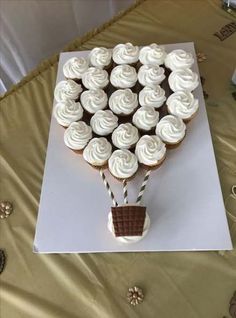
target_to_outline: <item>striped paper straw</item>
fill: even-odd
[[[151,171],[152,170],[148,170],[145,175],[144,179],[139,192],[136,203],[139,204],[140,204],[145,190],[147,184]]]
[[[100,169],[100,174],[101,176],[106,189],[107,189],[109,195],[112,201],[114,206],[118,206],[118,205],[117,201],[116,201],[113,193],[108,182],[102,169]]]
[[[124,202],[126,204],[128,204],[128,188],[127,181],[125,178],[123,181],[123,188]]]

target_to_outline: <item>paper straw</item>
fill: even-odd
[[[118,205],[117,201],[116,201],[113,193],[108,182],[102,169],[100,169],[100,174],[101,176],[106,189],[107,189],[109,195],[112,201],[114,206],[118,206]]]
[[[142,197],[146,187],[151,171],[152,170],[149,170],[147,171],[142,184],[138,195],[136,203],[139,204],[141,203]]]
[[[123,188],[124,202],[126,204],[128,204],[128,188],[127,181],[125,178],[123,181]]]

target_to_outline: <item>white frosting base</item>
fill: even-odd
[[[128,115],[132,113],[138,106],[138,101],[137,94],[132,92],[131,89],[120,89],[115,91],[111,94],[111,95],[109,99],[109,106],[112,111],[116,114],[119,115]]]
[[[68,147],[74,150],[82,150],[87,144],[92,137],[92,131],[91,127],[86,124],[85,122],[81,121],[77,122],[75,122],[71,123],[69,127],[65,130],[64,137],[64,141],[67,147]]]
[[[199,104],[198,99],[195,99],[192,93],[185,91],[178,91],[169,96],[166,103],[168,108],[168,112],[173,115],[177,116],[183,119],[188,119],[192,117],[197,111],[199,107]]]
[[[151,106],[143,106],[137,110],[133,116],[133,118],[132,120],[134,125],[138,128],[143,130],[148,131],[155,127],[159,119],[159,112],[155,110],[155,108]]]
[[[82,57],[72,57],[64,64],[63,69],[63,73],[66,78],[71,79],[81,79],[83,73],[84,74],[86,72],[89,66],[89,64],[88,60]]]
[[[164,72],[165,72],[164,68],[160,67],[157,65],[142,65],[139,70],[138,73],[138,80],[140,84],[144,86],[155,87],[155,86],[160,84],[165,78],[165,76]]]
[[[112,136],[112,141],[115,147],[119,148],[120,149],[127,149],[131,148],[131,146],[135,145],[139,139],[139,133],[137,128],[130,123],[123,123],[125,124],[121,124],[113,131]]]
[[[182,69],[190,68],[194,63],[194,60],[192,54],[185,51],[181,49],[178,49],[174,50],[167,55],[165,61],[165,66],[173,71],[175,70]]]
[[[90,121],[90,125],[91,125],[93,131],[100,136],[105,136],[113,132],[113,131],[118,125],[118,117],[114,115],[112,111],[108,110],[99,110],[93,115]]]
[[[170,74],[170,75],[168,79],[169,85],[171,89],[173,92],[180,91],[193,91],[199,84],[198,77],[197,73],[193,72],[191,69],[182,69],[174,71]]]
[[[164,61],[166,57],[166,53],[164,47],[158,45],[154,43],[144,47],[140,50],[139,59],[142,64],[157,65],[165,64],[164,63]]]
[[[171,115],[167,115],[162,118],[159,122],[156,127],[156,134],[165,142],[171,144],[175,144],[179,142],[184,138],[186,129],[186,126],[181,118]]]
[[[150,227],[150,220],[149,216],[146,211],[146,215],[143,230],[143,234],[140,236],[121,236],[117,237],[115,236],[113,223],[112,214],[113,213],[109,212],[108,217],[108,222],[107,226],[109,231],[112,233],[116,240],[120,242],[125,244],[129,244],[137,242],[144,238],[148,231]]]
[[[139,48],[138,46],[134,46],[130,43],[125,43],[127,44],[119,44],[114,47],[113,52],[113,59],[116,64],[130,64],[135,63],[138,61],[139,57]]]
[[[114,68],[113,69],[110,75],[110,81],[113,86],[117,88],[130,88],[134,86],[136,84],[137,80],[137,74],[135,68],[129,65],[119,65]]]
[[[111,155],[112,150],[112,146],[111,145],[107,140],[106,138],[102,137],[100,138],[93,138],[84,149],[83,154],[84,159],[90,164],[96,166],[101,166],[107,163],[107,162]]]
[[[89,55],[90,62],[92,66],[96,67],[101,69],[107,66],[111,63],[111,60],[112,54],[110,50],[106,48],[102,47],[99,47],[92,49]]]
[[[81,103],[85,110],[87,110],[90,114],[94,114],[96,111],[104,109],[107,106],[108,100],[107,94],[101,89],[96,89],[94,90],[86,90],[82,93],[80,97]]]
[[[146,86],[140,91],[139,96],[139,102],[141,106],[151,106],[155,108],[158,108],[162,106],[166,100],[165,91],[166,90],[162,89],[158,84],[156,87],[150,87]]]
[[[53,112],[54,116],[59,124],[65,127],[68,127],[72,122],[80,120],[83,116],[83,109],[79,102],[75,102],[74,100],[67,100],[56,104]]]
[[[82,91],[82,89],[81,85],[76,83],[75,81],[68,79],[69,80],[61,81],[56,85],[54,92],[54,96],[56,101],[59,102],[64,101],[68,99],[72,99],[76,100],[79,96]]]
[[[132,177],[136,172],[138,168],[138,162],[137,157],[133,153],[126,149],[121,149],[123,150],[115,150],[112,154],[108,161],[109,170],[112,175],[117,178],[122,179],[126,179]]]
[[[88,89],[101,89],[105,88],[108,84],[109,82],[108,78],[108,74],[106,70],[101,69],[93,67],[91,67],[83,74],[82,78],[82,82],[84,86]]]

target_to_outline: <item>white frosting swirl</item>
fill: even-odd
[[[165,61],[165,66],[173,71],[175,70],[182,69],[190,68],[194,63],[194,59],[191,53],[189,53],[181,49],[178,49],[174,50],[167,55]]]
[[[164,47],[158,45],[154,43],[147,46],[145,46],[140,50],[139,59],[142,64],[157,65],[165,64],[164,63],[164,61],[166,57],[166,53]]]
[[[159,112],[155,110],[155,108],[151,106],[143,106],[137,110],[133,116],[133,118],[132,120],[135,126],[140,129],[146,131],[148,131],[155,127],[159,119]]]
[[[138,103],[137,94],[132,92],[131,89],[120,89],[113,92],[109,99],[109,106],[112,111],[116,114],[120,115],[128,115],[132,113],[138,106]]]
[[[140,139],[136,145],[135,153],[137,157],[139,162],[145,165],[150,166],[154,166],[158,164],[165,157],[166,151],[166,147],[165,145],[159,137],[155,135],[145,135],[140,138]]]
[[[83,156],[86,161],[90,164],[96,166],[101,166],[107,163],[107,162],[111,155],[112,150],[112,146],[111,145],[107,140],[106,138],[102,137],[100,138],[94,138],[90,141],[86,147],[83,152]]]
[[[163,89],[158,85],[154,87],[150,87],[146,86],[140,91],[139,96],[139,102],[141,106],[151,106],[155,108],[158,108],[162,106],[166,99],[165,92],[165,90]]]
[[[112,55],[111,50],[108,49],[103,47],[98,47],[93,49],[92,49],[89,55],[90,62],[92,66],[99,68],[103,68],[111,63],[111,57]]]
[[[82,82],[84,86],[88,89],[101,89],[105,88],[108,84],[109,82],[108,78],[108,74],[106,70],[101,69],[93,67],[90,67],[82,76]]]
[[[107,105],[108,99],[107,94],[101,89],[96,89],[94,90],[86,90],[82,93],[80,97],[81,103],[85,110],[87,110],[89,113],[94,114],[96,111],[104,109]]]
[[[138,79],[141,85],[145,86],[154,87],[159,84],[165,79],[164,68],[160,67],[157,65],[142,65],[139,70],[138,73]]]
[[[64,137],[64,139],[65,145],[74,150],[81,150],[86,146],[88,142],[92,137],[92,131],[91,127],[86,124],[85,122],[81,121],[77,122],[75,122],[71,123],[69,127],[65,130]]]
[[[82,57],[72,57],[64,64],[63,69],[63,73],[66,78],[71,79],[81,79],[82,75],[82,74],[86,72],[89,66],[89,64],[88,60]]]
[[[128,149],[130,148],[138,142],[139,136],[138,129],[130,123],[124,123],[126,124],[121,124],[113,131],[112,136],[112,141],[114,145],[115,146],[120,149]]]
[[[108,230],[113,234],[116,240],[122,243],[129,244],[137,242],[141,240],[147,233],[150,227],[150,220],[149,216],[146,211],[146,215],[143,228],[143,232],[141,236],[117,236],[116,238],[113,223],[112,212],[109,212],[108,217],[108,222],[107,227],[108,225]]]
[[[139,48],[138,46],[134,46],[130,43],[125,43],[127,44],[119,44],[114,47],[113,52],[113,59],[116,64],[130,64],[135,63],[138,61],[139,57]]]
[[[177,91],[168,97],[166,104],[167,104],[168,112],[173,115],[177,116],[183,119],[188,119],[194,115],[197,111],[199,107],[199,104],[198,99],[194,98],[193,94],[187,91]]]
[[[68,79],[69,80],[64,80],[59,82],[56,86],[54,92],[54,96],[56,101],[59,102],[64,101],[68,99],[72,99],[76,100],[79,96],[79,95],[82,91],[82,89],[81,85],[76,83],[75,81]]]
[[[194,72],[190,69],[180,69],[182,70],[177,70],[172,72],[169,77],[168,79],[169,85],[172,91],[176,92],[177,91],[182,91],[184,90],[192,92],[199,84],[198,77],[197,73]]]
[[[132,177],[136,172],[138,168],[138,162],[137,158],[133,153],[126,149],[121,149],[123,150],[115,150],[112,154],[108,161],[109,170],[111,174],[115,177],[120,179],[124,179]]]
[[[129,88],[133,87],[136,83],[137,79],[137,74],[135,68],[129,65],[117,65],[112,71],[110,77],[111,84],[115,87],[120,88]]]
[[[166,143],[171,144],[175,144],[179,142],[183,139],[185,135],[186,127],[182,119],[178,117],[171,115],[167,115],[162,118],[159,122],[156,127],[156,134]]]
[[[91,125],[93,131],[97,134],[101,136],[105,136],[113,132],[113,131],[118,125],[118,117],[114,115],[112,111],[108,110],[99,110],[93,115],[90,121],[90,125]]]
[[[65,127],[69,126],[71,122],[77,121],[81,119],[83,115],[83,109],[79,102],[75,102],[74,100],[65,100],[67,101],[63,101],[56,104],[53,112],[54,116],[59,124]]]

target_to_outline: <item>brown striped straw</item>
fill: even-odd
[[[118,206],[118,204],[116,200],[115,201],[115,197],[106,178],[106,177],[102,169],[98,170],[100,171],[100,174],[102,178],[104,185],[112,201],[114,206]]]
[[[127,204],[128,204],[128,186],[127,181],[125,178],[123,181],[123,189],[124,203]]]
[[[150,176],[151,170],[148,170],[146,173],[142,184],[137,198],[136,203],[140,205],[141,203],[142,198],[147,184],[148,180]]]

